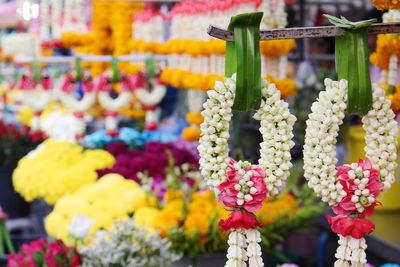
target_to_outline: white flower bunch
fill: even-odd
[[[351,266],[358,267],[364,267],[367,263],[365,250],[367,247],[366,242],[364,238],[358,239],[353,238],[350,236],[345,236],[339,235],[339,239],[338,241],[339,245],[336,252],[335,256],[337,259],[333,267],[347,267]],[[348,262],[352,262],[350,266]]]
[[[120,267],[165,267],[169,266],[174,262],[180,259],[180,256],[171,252],[171,243],[166,239],[161,239],[157,233],[151,234],[134,226],[133,221],[129,219],[125,221],[116,221],[112,230],[101,230],[97,239],[93,240],[89,246],[83,246],[79,251],[83,258],[82,267],[107,267],[111,266]]]
[[[385,91],[381,89],[375,84],[373,86],[373,104],[372,108],[362,120],[364,129],[366,132],[365,141],[366,139],[366,148],[365,146],[366,157],[370,159],[375,169],[379,170],[381,179],[384,184],[384,189],[387,190],[395,180],[395,170],[397,166],[397,142],[398,128],[397,123],[394,119],[395,115],[390,106],[390,102],[385,95]]]
[[[261,126],[259,130],[263,137],[263,142],[259,145],[261,146],[260,153],[259,166],[265,171],[266,175],[265,181],[267,185],[268,194],[272,196],[278,194],[280,189],[283,185],[290,173],[289,171],[292,166],[290,150],[296,144],[292,141],[293,135],[293,126],[297,118],[289,112],[288,103],[280,99],[280,92],[274,84],[270,84],[265,81],[263,82],[262,95],[263,97],[260,109],[256,113],[254,116],[255,119],[260,121]]]
[[[201,173],[206,180],[208,186],[216,187],[225,180],[226,170],[230,161],[229,154],[229,148],[228,144],[229,136],[229,125],[231,118],[236,86],[235,85],[236,76],[235,75],[231,78],[226,78],[224,83],[217,81],[215,84],[215,91],[207,91],[209,98],[203,105],[204,109],[202,113],[204,120],[200,127],[202,135],[200,139],[198,148],[200,155],[200,167]]]
[[[311,112],[307,121],[307,125],[305,139],[305,143],[303,151],[304,157],[304,175],[308,182],[309,187],[313,189],[317,196],[330,205],[334,205],[341,201],[346,194],[342,189],[342,185],[336,180],[336,171],[335,166],[337,162],[335,149],[336,139],[338,135],[339,127],[343,122],[345,115],[347,96],[347,81],[343,80],[338,82],[327,79],[325,81],[326,91],[320,92],[318,100],[311,105]]]
[[[248,244],[247,249],[247,253],[246,255],[248,256],[249,266],[254,267],[260,267],[264,266],[264,264],[261,256],[262,256],[261,246],[258,244],[262,241],[261,240],[260,232],[254,229],[250,229],[246,230],[246,241]]]
[[[246,241],[245,230],[243,229],[236,229],[231,231],[229,235],[228,242],[229,246],[227,254],[228,261],[226,262],[225,267],[245,267],[247,266],[246,262],[248,259],[245,247],[246,248],[247,245]]]
[[[399,22],[400,22],[400,10],[393,9],[383,14],[382,18],[384,23]]]
[[[280,92],[275,85],[264,81],[262,87],[262,100],[260,108],[253,117],[261,122],[260,131],[263,137],[263,141],[261,144],[259,165],[266,173],[266,182],[268,191],[270,195],[275,195],[288,177],[291,166],[291,157],[290,150],[294,146],[292,129],[296,118],[289,111],[288,104],[284,101],[280,99]],[[226,78],[224,83],[220,82],[216,82],[215,87],[215,91],[208,91],[209,99],[205,102],[203,111],[204,121],[200,127],[202,135],[199,141],[200,163],[200,167],[202,174],[207,181],[207,185],[216,187],[226,179],[225,174],[230,160],[228,143],[229,137],[229,125],[232,115],[232,107],[235,95],[235,85],[236,75],[231,78]]]

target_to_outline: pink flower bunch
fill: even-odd
[[[262,201],[266,198],[267,192],[265,180],[265,173],[261,168],[253,166],[245,162],[236,162],[232,159],[229,165],[226,173],[227,179],[219,185],[219,191],[218,200],[223,206],[233,208],[233,212],[228,217],[226,221],[222,220],[218,223],[222,229],[226,231],[232,228],[240,228],[249,229],[262,226],[262,224],[256,220],[256,216],[252,213],[262,208]]]
[[[337,205],[333,207],[333,211],[338,215],[348,215],[356,213],[368,216],[372,215],[374,208],[379,202],[377,202],[376,198],[383,189],[384,185],[379,178],[379,171],[374,169],[369,159],[359,161],[356,168],[354,168],[350,165],[337,166],[337,175],[346,195]]]
[[[373,215],[374,207],[380,203],[376,199],[385,185],[380,180],[380,176],[379,171],[373,168],[369,159],[368,158],[364,160],[359,160],[358,164],[345,165],[337,167],[337,176],[341,185],[346,193],[346,195],[337,205],[332,208],[334,213],[339,216],[334,217],[326,216],[328,221],[331,225],[331,230],[343,236],[351,236],[358,239],[362,238],[365,234],[369,234],[375,229],[375,225],[364,217]]]
[[[77,251],[74,248],[65,246],[61,241],[48,242],[44,239],[39,239],[27,244],[22,244],[20,251],[16,254],[10,254],[8,258],[8,263],[7,263],[9,267],[40,267],[44,266],[53,267],[78,267],[81,263],[81,258]]]
[[[219,189],[220,193],[218,199],[223,206],[243,209],[249,212],[254,212],[258,210],[262,207],[262,202],[266,197],[267,192],[265,180],[265,173],[261,168],[257,167],[256,168],[250,165],[242,168],[242,162],[236,162],[232,159],[229,164],[227,172],[226,171],[227,179],[219,185]]]

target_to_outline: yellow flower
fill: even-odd
[[[62,240],[72,246],[72,241],[68,235],[68,228],[69,224],[74,217],[80,214],[84,214],[93,220],[94,224],[90,230],[89,238],[99,230],[104,228],[111,229],[114,220],[121,220],[125,219],[136,210],[138,203],[140,203],[146,198],[146,194],[135,181],[128,180],[117,174],[109,174],[104,176],[98,181],[94,183],[86,185],[77,190],[74,194],[64,196],[56,202],[54,209],[46,219],[45,226],[50,236]]]
[[[270,76],[266,78],[267,81],[271,83],[274,83],[279,90],[281,94],[281,98],[284,99],[290,96],[295,95],[297,91],[297,87],[296,83],[292,80],[290,79],[276,80],[272,77]]]
[[[142,207],[135,212],[134,218],[134,222],[136,226],[146,229],[150,230],[154,229],[158,215],[160,212],[157,208],[149,207]]]
[[[170,189],[165,193],[164,198],[165,201],[168,202],[175,200],[181,200],[185,198],[184,193],[180,190],[172,190]]]
[[[169,213],[170,214],[178,220],[180,220],[180,221],[184,219],[184,206],[185,204],[183,200],[181,199],[177,199],[175,200],[170,201],[165,205],[164,210],[164,211]]]
[[[193,213],[189,213],[185,221],[184,226],[185,232],[193,231],[197,231],[202,235],[206,234],[209,230],[210,228],[210,221],[208,217],[204,215],[203,211],[202,210],[198,210],[198,211]]]
[[[374,5],[378,10],[395,9],[400,9],[400,1],[398,0],[371,0],[372,5]]]
[[[294,39],[286,39],[284,40],[277,40],[261,41],[260,44],[260,50],[263,55],[267,57],[279,57],[285,55],[289,53],[296,48],[296,43]]]
[[[271,199],[264,200],[263,205],[261,209],[255,212],[256,216],[265,224],[271,224],[276,220],[283,217],[286,218],[293,216],[297,212],[298,208],[297,202],[294,196],[290,194],[285,194],[285,195],[275,200]]]
[[[96,170],[111,167],[114,163],[114,159],[112,155],[105,151],[96,150],[92,151],[84,151],[82,147],[78,144],[65,141],[59,141],[48,139],[32,154],[26,156],[19,161],[18,165],[13,174],[13,183],[14,187],[27,201],[31,201],[36,198],[43,198],[48,204],[53,204],[63,196],[74,192],[81,186],[95,182],[98,177]]]
[[[204,121],[204,119],[203,115],[199,112],[188,112],[186,115],[186,121],[190,124],[192,124],[198,126]]]
[[[179,226],[179,222],[177,217],[176,217],[174,213],[172,213],[167,209],[162,209],[157,215],[155,219],[154,226],[155,229],[159,231],[161,236],[164,237],[168,236],[168,234],[171,228],[176,228]]]
[[[200,137],[200,129],[198,127],[190,126],[192,127],[187,127],[183,129],[182,134],[182,138],[185,140],[190,141],[188,142],[198,141]]]

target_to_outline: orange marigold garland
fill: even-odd
[[[395,9],[400,9],[400,1],[398,0],[371,0],[372,5],[376,7],[378,10]]]

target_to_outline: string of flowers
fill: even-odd
[[[371,63],[377,66],[381,69],[379,84],[380,87],[386,90],[388,99],[391,100],[391,108],[397,115],[400,111],[400,90],[397,85],[398,58],[400,55],[400,40],[398,34],[380,34],[377,38],[376,50],[371,56]],[[396,22],[400,22],[400,10],[390,10],[382,15],[383,22],[387,23]]]
[[[343,80],[337,82],[326,78],[325,82],[326,90],[321,92],[318,99],[312,106],[307,125],[304,149],[304,176],[308,181],[309,185],[322,200],[330,205],[337,217],[326,216],[333,232],[337,233],[340,238],[336,256],[337,260],[334,266],[346,266],[350,263],[354,266],[365,266],[366,262],[364,235],[373,232],[375,225],[364,217],[372,215],[375,206],[379,204],[376,199],[382,191],[387,190],[395,180],[394,172],[396,167],[397,124],[394,118],[394,114],[390,107],[390,101],[386,99],[385,94],[377,85],[373,85],[373,103],[372,108],[362,120],[366,134],[365,138],[366,144],[366,159],[356,163],[335,167],[337,162],[335,150],[336,139],[339,130],[339,126],[343,123],[344,113],[347,107],[347,81]]]
[[[113,82],[111,76],[111,72],[107,72],[99,77],[99,81],[97,85],[98,97],[101,106],[103,106],[106,110],[105,126],[106,130],[112,134],[116,134],[118,126],[118,122],[116,117],[118,116],[118,110],[128,105],[131,100],[131,92],[133,88],[131,81],[126,75],[121,75],[121,80],[118,82]],[[111,97],[109,93],[117,93],[118,91],[118,96],[115,98]]]
[[[77,118],[76,123],[76,138],[79,139],[84,135],[86,128],[85,122],[84,118],[87,111],[92,107],[96,100],[96,93],[94,89],[94,84],[90,77],[84,75],[82,82],[75,81],[74,73],[69,73],[64,79],[61,89],[59,98],[65,106],[69,109],[74,112],[74,116]],[[84,93],[82,98],[78,100],[75,96],[76,90],[80,88],[80,86]]]
[[[260,131],[263,137],[260,152],[261,157],[257,165],[242,161],[236,162],[229,157],[228,141],[229,137],[229,124],[232,114],[232,108],[236,87],[236,79],[235,75],[231,78],[225,78],[225,82],[216,82],[214,91],[208,91],[209,99],[205,102],[203,111],[204,121],[201,125],[202,136],[199,141],[200,163],[201,172],[208,185],[214,188],[218,196],[218,200],[223,206],[228,207],[233,211],[225,221],[221,220],[219,224],[225,231],[231,230],[228,253],[228,260],[226,266],[244,266],[247,260],[251,261],[252,266],[263,266],[258,242],[260,237],[252,231],[244,231],[261,226],[253,213],[262,207],[262,201],[269,195],[276,195],[289,174],[291,156],[290,151],[294,144],[292,130],[295,118],[289,111],[287,103],[280,99],[280,93],[275,86],[264,81],[262,87],[262,94],[263,98],[260,109],[255,113],[254,118],[261,121]],[[247,247],[247,254],[243,253],[243,247]],[[248,236],[245,246],[242,241],[246,239],[245,234]]]

